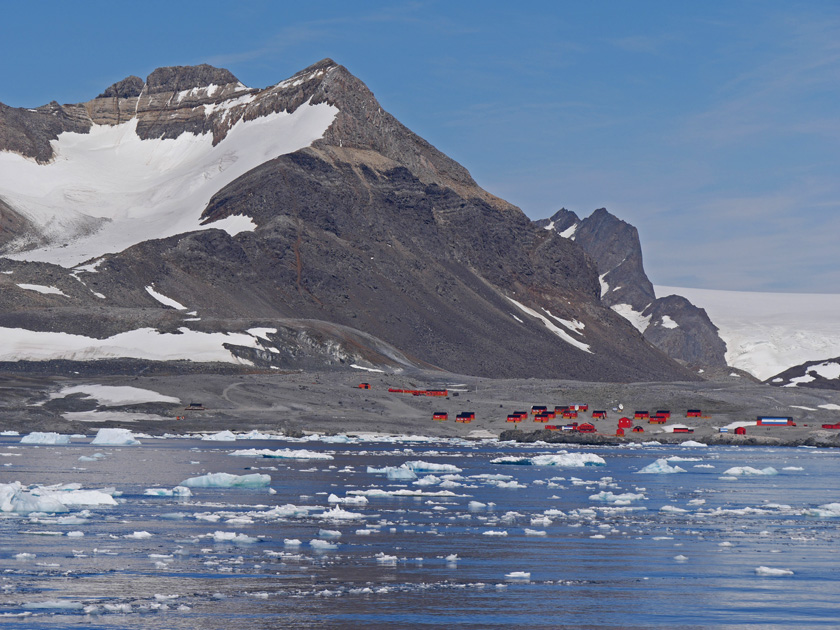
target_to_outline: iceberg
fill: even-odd
[[[41,444],[45,445],[70,444],[70,437],[66,435],[62,435],[55,432],[33,432],[22,437],[20,441],[21,444]]]
[[[132,432],[128,429],[116,428],[100,428],[97,434],[90,444],[115,446],[134,445],[138,445],[141,443],[135,439]]]
[[[69,511],[69,507],[102,505],[114,507],[117,503],[111,494],[103,491],[89,490],[82,490],[75,484],[70,484],[63,486],[37,487],[27,491],[20,482],[14,482],[10,484],[0,484],[0,511],[27,514],[36,512],[51,513],[61,513]]]
[[[639,473],[652,474],[669,474],[686,472],[686,470],[678,466],[673,466],[669,465],[666,459],[659,459],[638,471]]]
[[[227,473],[210,473],[202,476],[187,479],[179,485],[191,488],[197,487],[210,488],[228,488],[239,487],[250,488],[265,487],[269,485],[271,481],[270,475],[257,473],[242,475],[235,475]]]

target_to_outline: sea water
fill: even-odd
[[[139,437],[140,445],[104,446],[76,436],[67,445],[20,444],[20,437],[0,437],[0,484],[21,483],[18,490],[34,501],[46,496],[113,497],[112,504],[91,498],[92,506],[72,502],[62,512],[0,512],[0,620],[5,628],[433,628],[795,628],[840,626],[839,584],[840,498],[835,488],[840,471],[840,454],[829,449],[672,446],[652,444],[631,448],[568,447],[485,442],[362,439],[210,441],[200,439]]]

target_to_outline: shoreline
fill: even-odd
[[[686,383],[598,383],[529,379],[486,379],[436,372],[390,374],[336,370],[274,374],[234,373],[158,373],[133,375],[0,373],[0,431],[14,430],[22,434],[51,431],[66,434],[95,434],[100,427],[124,428],[148,435],[258,431],[269,434],[293,436],[314,432],[330,435],[356,433],[441,437],[500,436],[526,443],[540,440],[550,444],[616,445],[649,442],[676,443],[690,440],[711,445],[802,446],[840,447],[840,430],[822,430],[822,425],[840,421],[840,392],[829,390],[778,388],[737,379]],[[598,433],[588,434],[545,430],[529,416],[519,427],[505,421],[514,410],[529,411],[533,405],[555,405],[589,404],[589,412],[580,413],[576,421],[592,423]],[[747,435],[717,432],[720,426],[754,421],[758,415],[792,416],[797,426],[747,427]],[[684,425],[693,428],[693,433],[668,433],[644,420],[632,420],[634,410],[668,409],[673,413],[665,426]],[[615,436],[618,421],[624,415],[645,432]],[[445,396],[415,395],[388,389],[426,390],[447,389]],[[468,423],[455,423],[456,414],[473,411],[475,419]],[[703,418],[685,418],[686,409],[702,409]],[[607,409],[607,419],[591,419],[594,409]],[[434,412],[448,413],[447,421],[431,420]],[[552,420],[557,426],[572,420]],[[358,388],[365,381],[371,389]]]

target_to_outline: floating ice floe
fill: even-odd
[[[654,462],[637,471],[640,473],[651,474],[669,474],[686,472],[686,470],[678,466],[673,466],[669,465],[666,459],[659,459]]]
[[[505,578],[509,580],[518,580],[529,581],[531,576],[530,572],[517,571],[505,574]]]
[[[246,487],[249,488],[264,487],[269,485],[271,481],[270,475],[257,473],[242,475],[235,475],[221,472],[223,473],[210,473],[202,476],[190,478],[182,482],[180,485],[189,487],[220,488]]]
[[[687,440],[680,443],[680,446],[687,447],[707,447],[708,445],[703,443],[692,440]]]
[[[451,464],[442,464],[419,461],[411,461],[405,463],[404,466],[405,466],[417,474],[438,473],[459,473],[463,470]]]
[[[331,509],[324,512],[321,519],[334,521],[335,520],[357,520],[365,518],[364,514],[347,511],[336,505]]]
[[[70,507],[81,506],[114,506],[118,504],[111,494],[103,491],[81,489],[78,484],[68,484],[60,486],[38,487],[27,490],[18,481],[10,484],[0,484],[0,511],[27,514],[35,512],[52,513],[68,512]]]
[[[244,534],[238,534],[234,532],[217,531],[209,535],[215,542],[220,543],[249,544],[258,542],[258,538],[248,536]]]
[[[661,512],[677,514],[687,513],[688,511],[684,509],[669,505],[665,505],[660,508]]]
[[[748,466],[741,467],[733,467],[723,472],[723,475],[728,476],[733,476],[737,477],[744,476],[768,476],[777,475],[778,471],[772,467],[767,467],[763,469],[759,469]]]
[[[325,453],[321,453],[304,449],[242,449],[230,453],[231,456],[244,456],[283,459],[306,460],[334,460],[333,456]]]
[[[367,505],[370,501],[364,496],[354,496],[341,498],[334,494],[330,494],[328,497],[328,502],[332,504],[358,505],[360,506]]]
[[[543,530],[537,530],[526,528],[524,528],[524,534],[527,536],[546,536],[547,532]]]
[[[312,548],[318,550],[334,550],[338,548],[338,543],[331,543],[327,541],[319,539],[312,539],[309,543]]]
[[[133,434],[130,430],[121,428],[100,428],[91,443],[97,445],[123,446],[128,445],[138,445],[141,443],[135,439]]]
[[[191,491],[188,487],[182,486],[177,486],[171,489],[159,488],[149,488],[144,491],[145,496],[171,497],[175,496],[180,497],[188,497],[192,495]]]
[[[237,437],[232,431],[228,430],[224,430],[213,434],[209,434],[205,435],[201,438],[204,441],[236,441]]]
[[[760,566],[755,569],[755,574],[759,576],[772,577],[782,577],[793,576],[794,574],[793,570],[785,569],[773,568],[764,566]]]
[[[398,467],[393,467],[393,466],[378,468],[368,466],[366,471],[370,474],[385,474],[389,480],[402,480],[411,481],[417,479],[417,474],[411,469],[404,464]]]
[[[89,462],[93,462],[103,460],[106,456],[102,453],[97,452],[90,456],[83,455],[78,458],[78,461]]]
[[[597,494],[590,495],[589,499],[593,501],[598,501],[615,504],[616,505],[628,505],[633,501],[645,499],[646,495],[639,493],[628,493],[616,494],[612,492],[603,491]]]
[[[562,453],[529,457],[505,456],[491,460],[491,463],[513,465],[553,466],[571,468],[606,465],[606,461],[600,456],[590,453],[567,453]]]
[[[55,445],[62,444],[70,444],[70,438],[68,435],[64,435],[54,432],[31,432],[21,438],[20,443],[25,444]]]
[[[348,494],[376,498],[403,497],[457,497],[462,496],[448,490],[433,491],[404,489],[392,490],[386,490],[378,488],[363,490],[353,490],[348,492]]]
[[[821,505],[816,508],[807,509],[803,511],[803,515],[816,517],[819,518],[833,518],[840,517],[840,503],[830,503]]]

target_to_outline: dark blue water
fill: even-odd
[[[184,439],[144,440],[141,446],[97,447],[80,438],[67,446],[27,446],[10,437],[0,440],[0,483],[19,481],[27,487],[75,482],[85,489],[114,488],[118,506],[78,506],[58,515],[0,513],[0,620],[5,628],[359,628],[779,628],[840,627],[840,563],[840,511],[819,507],[839,501],[840,453],[808,449],[642,447],[569,450],[600,455],[607,464],[577,468],[493,464],[490,460],[507,455],[531,456],[559,452],[550,446],[520,447],[495,443],[341,443],[261,441],[214,442]],[[188,478],[216,472],[270,474],[270,488],[193,488],[191,497],[155,497],[144,494],[150,488],[170,489]],[[417,461],[454,465],[462,470],[442,486],[391,480],[366,470]],[[328,495],[351,498],[373,489],[423,491],[423,496],[370,496],[367,505],[341,505],[358,517],[330,521]],[[303,448],[333,455],[333,460],[287,460],[230,456],[231,451],[250,448]],[[675,474],[639,474],[638,469],[670,456],[689,460],[667,462],[687,471]],[[721,478],[735,467],[774,468],[779,474]],[[317,549],[309,542],[319,538],[338,545],[335,549]],[[790,574],[761,576],[759,566]],[[78,460],[96,453],[103,455],[95,461]],[[497,481],[477,475],[508,475]]]

